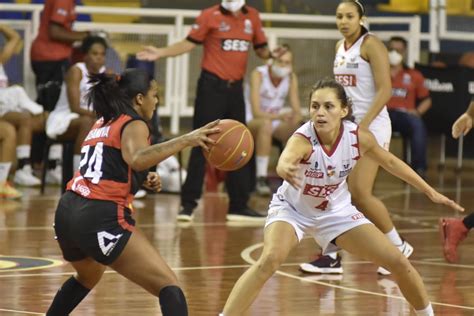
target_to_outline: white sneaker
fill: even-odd
[[[46,175],[46,180],[45,180],[47,184],[57,185],[61,185],[62,183],[62,167],[58,165],[53,169],[48,169]]]
[[[144,198],[147,194],[147,192],[145,190],[141,189],[140,189],[135,193],[134,198],[136,199],[140,199]]]
[[[41,184],[41,180],[34,176],[30,165],[26,165],[21,169],[16,170],[14,177],[14,183],[19,184],[17,185],[25,186],[29,187],[38,186]]]
[[[414,248],[407,241],[403,240],[403,243],[399,246],[396,247],[402,252],[402,254],[407,258],[409,258],[413,252]],[[382,267],[380,267],[377,269],[377,273],[382,275],[386,276],[391,274],[391,272]]]

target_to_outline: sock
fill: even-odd
[[[48,169],[55,169],[61,160],[62,152],[62,145],[60,144],[52,144],[49,150],[48,161]]]
[[[74,172],[78,170],[79,169],[79,165],[81,160],[81,155],[79,154],[74,154],[73,159],[73,170]]]
[[[398,247],[402,245],[403,243],[403,241],[400,237],[394,226],[394,228],[392,230],[385,234],[385,235],[392,243],[393,244]]]
[[[429,303],[428,306],[421,310],[416,310],[416,315],[427,316],[434,316],[434,312],[431,303]]]
[[[6,182],[8,176],[12,163],[10,162],[0,162],[0,183],[2,183]]]
[[[159,300],[163,316],[187,316],[188,312],[186,300],[183,292],[178,286],[170,285],[162,288],[159,294]]]
[[[464,217],[463,222],[466,227],[466,228],[471,229],[474,227],[474,213],[472,213]]]
[[[269,156],[256,156],[256,172],[257,178],[260,177],[267,177],[268,172]]]
[[[337,257],[337,252],[330,252],[332,253],[328,253],[327,256],[328,256],[335,260]]]
[[[18,163],[18,169],[22,169],[25,165],[29,165],[31,162],[30,163],[30,158],[31,146],[29,145],[18,145],[16,148],[16,152]]]
[[[62,286],[58,291],[51,305],[46,314],[46,316],[65,315],[69,315],[78,304],[86,297],[90,290],[78,282],[74,277],[70,277]]]

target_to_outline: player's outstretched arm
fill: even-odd
[[[301,180],[298,175],[299,165],[300,161],[304,159],[308,159],[312,152],[312,147],[308,140],[302,136],[297,134],[290,137],[279,159],[276,170],[278,175],[293,186],[294,188],[299,189],[301,186]]]
[[[464,211],[464,208],[456,203],[452,200],[438,192],[421,178],[413,169],[398,158],[378,145],[373,135],[368,131],[364,129],[359,129],[359,139],[361,152],[370,157],[386,170],[395,176],[403,180],[427,195],[434,203],[443,204],[448,206],[457,211]]]
[[[136,57],[140,60],[154,61],[160,58],[171,57],[177,56],[188,52],[195,48],[196,44],[186,39],[166,47],[159,48],[152,46],[144,46],[141,51],[136,54]]]
[[[215,142],[207,135],[220,132],[220,128],[216,127],[220,120],[214,121],[200,128],[178,137],[172,139],[168,141],[150,146],[148,143],[149,129],[145,122],[138,120],[130,123],[124,128],[121,141],[123,158],[128,165],[134,170],[139,171],[146,170],[185,148],[191,146],[191,147],[200,146],[205,150],[209,151],[208,144],[212,144]]]
[[[467,111],[460,116],[455,122],[452,127],[452,134],[453,138],[458,138],[462,133],[462,135],[466,135],[471,129],[473,125],[474,109],[474,100],[472,100]]]

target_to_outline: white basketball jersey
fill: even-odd
[[[333,71],[336,79],[340,84],[344,86],[346,92],[353,102],[353,113],[357,123],[359,123],[368,111],[375,96],[376,90],[374,80],[370,63],[361,57],[361,47],[364,41],[372,33],[366,33],[359,38],[351,47],[347,48],[345,41],[340,45],[336,53]],[[388,119],[389,117],[385,106],[374,121],[380,118]]]
[[[256,68],[257,71],[261,74],[262,78],[259,95],[260,97],[260,107],[261,111],[268,113],[278,113],[284,106],[286,98],[289,92],[291,76],[291,74],[283,78],[277,86],[274,85],[271,79],[270,74],[270,67],[267,65],[263,65]],[[246,99],[247,113],[247,121],[249,121],[253,118],[250,100],[250,93],[247,93]]]
[[[0,88],[7,88],[9,84],[7,75],[2,64],[0,62]]]
[[[300,163],[299,175],[302,180],[302,186],[298,190],[285,181],[273,196],[270,207],[279,205],[284,201],[296,212],[308,217],[316,217],[336,211],[341,210],[351,204],[351,196],[347,185],[346,178],[360,157],[358,139],[358,126],[352,122],[344,120],[337,140],[330,152],[322,146],[314,128],[314,125],[311,120],[299,128],[295,133],[304,136],[311,144],[314,150],[308,160],[302,161]]]
[[[82,73],[82,78],[79,85],[80,93],[80,107],[84,109],[89,109],[86,96],[91,85],[88,83],[89,79],[89,74],[86,66],[84,62],[80,62],[73,65],[80,69]],[[58,100],[56,105],[55,110],[69,109],[69,104],[67,94],[67,89],[66,84],[64,81],[61,88],[60,96]],[[101,73],[105,72],[106,68],[104,65],[99,72]]]

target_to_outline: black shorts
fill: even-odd
[[[131,215],[131,210],[111,201],[93,200],[84,198],[68,190],[61,198],[58,205],[55,216],[55,222],[54,226],[57,240],[62,251],[64,259],[68,261],[77,261],[90,257],[99,262],[106,265],[113,263],[123,250],[129,239],[135,226],[135,222]]]

